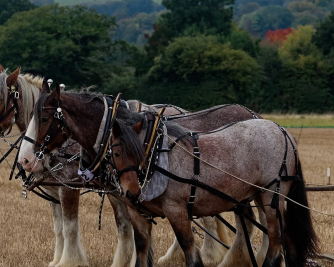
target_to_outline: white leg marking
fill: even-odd
[[[256,256],[256,261],[257,259],[258,266],[262,266],[266,256],[269,245],[269,239],[267,235],[263,233],[263,238],[261,247]],[[265,214],[260,207],[259,209],[258,207],[259,216],[259,220],[262,225],[266,228],[267,228],[267,223]]]
[[[76,218],[71,220],[63,216],[63,226],[64,244],[64,248],[62,257],[60,261],[56,266],[57,267],[89,266],[87,259],[80,240],[79,227],[79,223]]]
[[[163,257],[159,258],[158,263],[160,265],[164,264],[168,262],[183,262],[185,261],[185,257],[183,252],[177,240],[177,238],[175,238],[173,243],[171,247],[169,248],[167,252]]]
[[[63,228],[62,214],[61,205],[58,205],[54,203],[50,203],[50,205],[53,213],[54,233],[55,231],[56,241],[54,255],[53,261],[51,262],[50,262],[49,266],[52,267],[56,265],[60,260],[62,256],[64,244],[64,240],[62,232]]]
[[[201,256],[204,266],[216,266],[222,262],[227,252],[227,250],[220,244],[211,237],[204,232],[204,241],[203,245],[201,249]],[[208,230],[212,234],[223,242],[228,245],[230,244],[226,231],[226,227],[215,217],[203,217],[202,220],[204,228]]]
[[[236,227],[237,231],[235,239],[230,249],[226,254],[224,259],[223,262],[218,266],[221,267],[234,267],[238,266],[247,267],[252,267],[252,265],[248,251],[241,223],[238,215],[235,215]],[[247,230],[250,238],[251,239],[254,227],[252,223],[248,222],[245,220],[247,226]]]

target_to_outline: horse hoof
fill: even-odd
[[[201,250],[200,253],[202,261],[204,265],[209,267],[213,266],[217,266],[218,265],[222,262],[224,258],[224,254],[216,253],[218,254],[211,253],[207,253],[209,252],[205,250]]]
[[[160,258],[159,257],[158,264],[161,265],[172,262],[183,262],[185,261],[184,256],[183,258],[181,254],[179,257],[175,257],[175,254],[174,257],[169,257],[171,256],[167,254],[167,255],[164,256]]]
[[[55,267],[59,261],[55,262],[57,261],[52,261],[54,262],[50,262],[48,266],[49,267]]]

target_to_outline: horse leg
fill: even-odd
[[[179,207],[178,204],[169,203],[168,207],[164,207],[164,213],[168,219],[173,229],[179,243],[185,255],[186,265],[188,267],[205,267],[201,259],[200,254],[195,242],[191,227],[191,223],[188,218],[187,210]]]
[[[49,267],[53,267],[60,261],[63,251],[64,244],[64,240],[62,231],[63,229],[62,212],[61,205],[50,202],[51,210],[52,208],[54,230],[56,239],[56,241],[54,255],[53,261],[49,263]],[[51,194],[50,192],[47,193]]]
[[[266,256],[269,244],[269,239],[267,234],[263,233],[262,236],[262,243],[261,247],[256,256],[256,258],[258,266],[262,266],[263,263]],[[259,216],[259,220],[262,226],[264,226],[266,229],[267,227],[267,223],[266,219],[265,214],[261,208],[259,206],[258,210]],[[256,202],[255,201],[256,205],[260,205]]]
[[[235,239],[231,247],[226,254],[223,262],[218,266],[220,267],[224,266],[225,267],[232,267],[236,266],[251,267],[252,264],[247,246],[245,240],[245,235],[240,219],[239,215],[235,214],[236,230],[237,230]],[[246,233],[249,237],[251,241],[254,229],[254,225],[248,220],[244,217],[245,225],[246,223],[247,233]],[[252,209],[253,208],[243,208],[243,213],[247,214],[254,219],[256,219],[256,217]]]
[[[136,258],[134,238],[133,228],[132,227],[130,218],[127,207],[124,202],[113,196],[108,193],[108,198],[113,208],[118,234],[118,241],[115,255],[114,256],[112,267],[134,267],[136,262]]]
[[[131,207],[128,207],[128,210],[131,217],[131,220],[134,231],[134,237],[137,257],[136,262],[136,267],[153,267],[153,251],[151,237],[152,224],[151,221],[142,216],[137,210]]]
[[[63,216],[63,225],[64,247],[62,256],[60,262],[55,266],[58,267],[89,266],[87,259],[80,240],[79,225],[78,214],[79,208],[79,204],[80,190],[75,190],[69,189],[63,186],[60,190],[60,197]]]
[[[265,267],[280,267],[282,262],[281,247],[281,233],[278,219],[276,216],[276,210],[271,208],[270,206],[266,206],[265,205],[264,210],[266,216],[267,226],[268,232],[269,244],[266,256],[264,262],[262,266]],[[280,210],[282,217],[283,222],[284,222],[283,215],[283,208],[281,207]],[[283,201],[281,201],[280,205],[283,206]],[[268,203],[268,199],[266,202],[262,201],[265,203]]]
[[[181,262],[185,261],[184,255],[182,250],[178,242],[176,236],[172,245],[168,250],[167,252],[163,257],[159,258],[158,263],[160,265],[167,263],[168,261],[173,262]]]
[[[228,250],[220,244],[211,237],[208,234],[204,233],[204,240],[203,245],[200,252],[202,260],[205,266],[216,266],[222,262]],[[204,228],[208,230],[211,234],[229,246],[230,242],[227,235],[226,228],[220,220],[215,217],[203,217],[201,219]]]

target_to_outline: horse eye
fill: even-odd
[[[42,123],[47,123],[49,120],[50,119],[46,117],[45,119],[43,116],[42,121]]]
[[[114,153],[115,157],[119,157],[120,155],[120,154],[116,152]]]

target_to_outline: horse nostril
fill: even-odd
[[[24,158],[24,164],[28,164],[29,163],[28,159]]]

